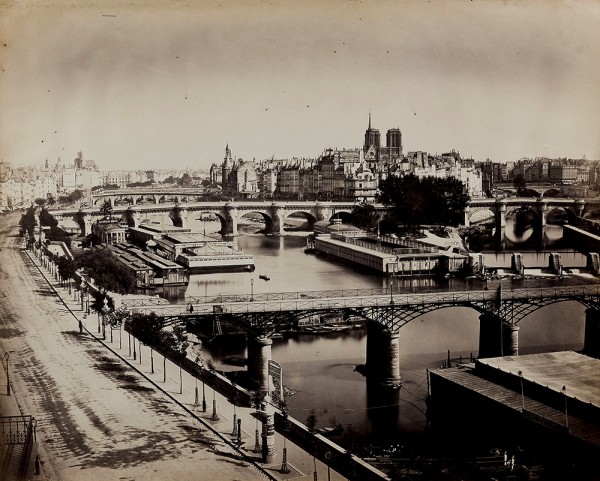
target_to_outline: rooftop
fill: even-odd
[[[571,351],[556,352],[483,359],[478,360],[478,363],[494,368],[506,373],[517,375],[520,371],[524,379],[532,381],[544,386],[553,391],[562,392],[563,385],[569,395],[587,403],[591,403],[596,406],[600,406],[600,360]]]

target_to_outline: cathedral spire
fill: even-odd
[[[368,129],[371,130],[371,112],[369,109],[369,120]]]

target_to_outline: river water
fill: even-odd
[[[426,370],[439,368],[450,349],[452,358],[477,356],[479,328],[478,313],[472,309],[456,307],[438,310],[420,317],[400,330],[400,365],[403,384],[401,389],[390,394],[368,390],[365,378],[353,368],[365,362],[366,332],[362,329],[324,335],[301,334],[283,339],[275,339],[272,348],[273,359],[282,364],[284,381],[296,393],[286,398],[292,416],[304,422],[313,411],[317,417],[317,428],[340,423],[348,431],[377,443],[384,443],[392,439],[419,439],[425,430],[427,383]],[[255,255],[256,272],[202,274],[191,276],[186,295],[200,295],[273,292],[387,287],[389,279],[376,273],[330,258],[304,253],[306,233],[291,233],[283,237],[267,236],[255,233],[257,228],[242,228],[238,243],[243,251]],[[521,353],[583,348],[584,307],[577,302],[564,302],[540,309],[522,320],[519,336]],[[231,338],[203,345],[204,359],[212,359],[218,369],[227,370],[241,369],[222,362],[229,356],[246,356],[245,343]],[[189,226],[196,231],[216,234],[218,223],[192,221]],[[396,279],[402,288],[436,283],[428,277],[402,280]],[[556,228],[551,229],[549,245],[561,239]],[[509,226],[506,234],[511,243],[520,246]],[[269,275],[270,281],[259,279],[260,274]],[[529,255],[540,255],[525,252],[525,266]]]

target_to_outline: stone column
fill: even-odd
[[[82,238],[92,233],[92,216],[88,214],[87,214],[83,216],[83,221],[82,225],[83,227],[83,231],[81,234]]]
[[[391,387],[399,387],[401,383],[401,379],[399,361],[399,331],[394,332],[387,329],[375,321],[369,321],[367,328],[367,344],[366,361],[368,381]]]
[[[518,335],[519,327],[515,324],[504,323],[503,328],[504,356],[518,356]]]
[[[275,456],[275,437],[274,414],[274,410],[271,404],[271,399],[268,394],[264,399],[264,409],[262,413],[262,463],[273,463]]]
[[[464,210],[464,225],[465,227],[469,227],[470,226],[470,222],[469,218],[470,214],[470,207],[468,206],[466,206]]]
[[[272,359],[271,349],[272,341],[269,337],[250,337],[248,340],[248,370],[252,378],[258,382],[260,390],[267,392],[269,388],[270,381],[268,371],[268,361]]]
[[[600,310],[593,308],[588,308],[586,311],[584,338],[584,345],[583,352],[587,355],[596,358],[600,358]]]

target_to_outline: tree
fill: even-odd
[[[153,349],[161,343],[162,335],[162,331],[164,324],[162,320],[156,316],[154,312],[147,315],[146,314],[134,313],[132,317],[124,322],[128,330],[142,343],[150,347],[151,371],[154,374],[154,368]]]
[[[465,208],[469,199],[462,182],[454,178],[443,178],[426,177],[421,179],[411,174],[403,177],[388,176],[381,184],[379,200],[387,205],[394,205],[398,221],[410,226],[415,226],[425,224],[458,225],[462,222]]]
[[[44,198],[36,198],[35,200],[35,204],[41,207],[45,205],[46,201],[46,199]]]
[[[76,190],[70,194],[69,197],[71,198],[72,202],[74,202],[84,197],[84,194],[82,190]]]
[[[361,203],[361,204],[354,206],[352,210],[352,221],[354,225],[361,228],[366,229],[374,228],[377,224],[379,220],[379,216],[373,204]]]
[[[521,192],[525,190],[527,185],[524,177],[523,174],[519,173],[520,174],[516,174],[513,180],[513,184],[516,190],[518,196],[521,196]]]
[[[94,249],[79,253],[76,258],[76,264],[78,268],[84,268],[94,280],[99,289],[105,292],[110,291],[117,292],[121,294],[125,294],[134,292],[137,284],[137,280],[134,272],[127,268],[113,256],[111,252],[107,249]]]
[[[101,207],[100,206],[100,211],[104,218],[109,218],[109,222],[113,222],[112,221],[113,208],[109,200],[105,200]]]
[[[183,174],[178,184],[184,186],[188,186],[192,184],[193,180],[191,176],[187,173],[187,172]]]
[[[34,234],[35,226],[36,228],[37,222],[35,216],[35,208],[30,206],[24,214],[22,214],[19,223],[22,236],[27,233],[31,239]]]
[[[62,281],[68,280],[74,278],[76,270],[76,266],[75,261],[64,256],[60,256],[57,260],[57,264],[59,275]]]

